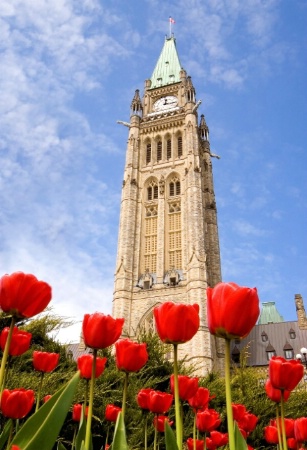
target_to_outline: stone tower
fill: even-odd
[[[142,99],[137,89],[131,104],[130,123],[119,122],[129,127],[129,131],[122,194],[113,309],[113,316],[125,318],[124,335],[134,339],[141,330],[153,328],[153,307],[167,301],[191,304],[198,303],[200,307],[201,326],[196,336],[189,342],[179,347],[182,356],[186,356],[190,362],[197,364],[199,374],[206,374],[210,369],[218,370],[222,366],[223,347],[208,331],[206,315],[206,286],[212,287],[221,280],[220,259],[216,204],[214,191],[208,127],[203,114],[198,119],[198,108],[201,102],[196,100],[196,95],[192,80],[181,66],[177,52],[175,38],[166,38],[151,78],[145,81],[145,89]]]

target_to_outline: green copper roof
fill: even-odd
[[[284,321],[283,317],[279,314],[276,307],[275,302],[264,302],[266,303],[262,303],[262,308],[259,319],[258,324],[279,323]]]
[[[151,77],[151,88],[155,88],[160,86],[164,86],[169,84],[176,83],[180,81],[180,76],[181,66],[177,52],[175,38],[171,37],[172,38],[166,38],[165,42],[155,68]]]

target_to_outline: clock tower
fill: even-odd
[[[204,375],[211,370],[219,370],[223,364],[223,348],[220,341],[210,335],[207,324],[206,287],[216,285],[221,279],[219,242],[216,209],[208,128],[204,115],[198,116],[198,109],[201,102],[196,100],[196,95],[192,80],[181,66],[177,52],[175,38],[166,38],[151,78],[145,81],[145,89],[142,99],[137,89],[132,100],[130,122],[120,122],[129,128],[122,193],[113,308],[113,316],[125,318],[124,335],[134,340],[142,330],[154,329],[153,308],[166,301],[191,304],[198,303],[200,308],[200,329],[190,342],[179,346],[180,356],[197,365],[198,373]]]

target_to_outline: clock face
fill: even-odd
[[[153,106],[153,110],[156,112],[158,111],[162,111],[170,109],[176,107],[178,104],[178,99],[174,96],[166,96],[159,99],[155,102]]]

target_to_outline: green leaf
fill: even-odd
[[[70,409],[80,376],[79,372],[77,372],[70,381],[59,390],[32,416],[28,419],[12,441],[12,444],[17,445],[24,450],[52,450],[54,444],[57,438],[61,428],[65,420],[67,413]]]
[[[58,450],[67,450],[66,447],[61,443],[63,442],[58,442],[57,449]]]
[[[118,415],[115,427],[114,436],[112,444],[112,450],[128,450],[128,448],[126,438],[126,434],[123,416],[121,411]]]
[[[12,420],[10,419],[6,422],[0,437],[0,450],[2,450],[4,447],[9,437],[13,424]]]
[[[178,448],[175,435],[169,424],[167,420],[165,422],[165,438],[166,450],[178,450]]]
[[[77,450],[82,450],[84,447],[86,432],[86,420],[84,420],[85,404],[82,409],[82,411],[80,423],[78,433],[76,437],[76,443],[75,441],[76,449]],[[90,441],[91,443],[91,449],[92,447],[92,441]]]
[[[248,448],[247,444],[245,440],[240,431],[236,422],[234,422],[234,431],[235,449],[238,450],[247,450]]]

